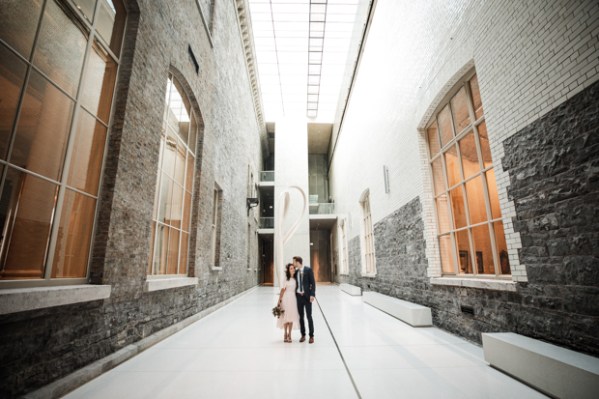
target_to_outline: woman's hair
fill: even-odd
[[[285,271],[286,275],[286,279],[289,280],[291,277],[291,273],[289,271],[289,267],[294,265],[292,263],[288,263],[286,266]]]

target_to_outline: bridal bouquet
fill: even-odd
[[[285,311],[280,305],[276,305],[272,310],[273,315],[278,318],[280,318],[283,314]]]

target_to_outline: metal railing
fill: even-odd
[[[261,171],[260,174],[260,182],[274,182],[275,178],[275,172],[273,171]]]
[[[334,207],[334,203],[310,203],[309,206],[309,214],[334,214],[335,210]]]
[[[260,228],[263,229],[273,229],[274,227],[274,217],[261,217],[260,220]]]

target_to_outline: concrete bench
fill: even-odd
[[[482,336],[484,356],[486,361],[496,368],[503,371],[553,397],[564,398],[597,398],[599,394],[599,359],[594,357],[514,333],[483,333]]]
[[[356,296],[360,296],[362,294],[361,289],[361,287],[360,287],[345,283],[341,283],[340,285],[340,289],[350,295]]]
[[[363,293],[363,301],[399,319],[415,327],[432,326],[432,316],[430,308],[374,292],[368,291]]]

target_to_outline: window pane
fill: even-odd
[[[93,18],[95,9],[96,1],[97,0],[71,0],[75,3],[76,7],[90,24],[93,23]]]
[[[181,228],[181,220],[183,213],[182,207],[183,205],[183,188],[175,183],[173,186],[173,192],[171,205],[170,220],[170,225],[174,227]]]
[[[57,185],[48,182],[25,173],[10,169],[4,184],[0,205],[0,220],[3,232],[8,232],[3,236],[2,249],[2,267],[0,273],[0,278],[9,279],[43,278],[44,273],[44,266],[57,190]]]
[[[492,218],[495,219],[501,218],[501,213],[495,177],[494,169],[490,169],[490,170],[486,172],[486,176],[490,202],[491,208]]]
[[[500,274],[509,274],[511,273],[506,241],[502,222],[494,222],[493,225],[495,236],[496,241],[496,245],[499,257],[500,265]]]
[[[449,187],[451,187],[463,180],[461,179],[460,167],[458,161],[456,146],[452,145],[444,154],[446,165],[447,175]]]
[[[53,263],[52,278],[63,278],[86,277],[90,245],[91,241],[96,201],[92,198],[70,190],[66,190],[62,210]]]
[[[78,86],[87,40],[78,23],[73,23],[72,17],[66,15],[62,9],[53,1],[48,1],[45,10],[34,58],[34,64],[39,67],[42,71],[74,98]]]
[[[460,152],[462,164],[464,175],[466,179],[474,175],[480,171],[480,167],[479,165],[475,142],[473,133],[468,133],[464,138],[459,141]]]
[[[456,134],[460,132],[467,126],[471,123],[470,122],[468,107],[468,100],[465,89],[462,87],[456,95],[452,98],[451,103],[451,107],[453,116],[454,126]]]
[[[40,17],[42,0],[2,0],[0,8],[0,38],[2,39],[27,59],[29,59],[38,22]]]
[[[165,138],[165,144],[163,148],[162,156],[161,160],[161,167],[163,172],[167,174],[171,178],[173,178],[175,173],[176,153],[176,148],[177,138],[170,132]]]
[[[476,119],[478,120],[483,114],[482,102],[481,100],[478,83],[477,76],[476,74],[470,81],[470,88],[472,95],[472,100]]]
[[[112,100],[114,85],[116,77],[117,68],[116,64],[96,42],[94,45],[88,59],[81,97],[83,105],[100,119],[106,123],[108,122]]]
[[[440,130],[441,136],[441,146],[445,146],[453,137],[451,117],[449,106],[445,106],[438,116],[438,125]]]
[[[148,266],[147,273],[149,274],[153,274],[153,259],[154,249],[156,237],[156,222],[152,222],[151,232],[150,249],[148,257]]]
[[[187,152],[181,141],[179,141],[176,150],[175,170],[174,175],[174,179],[179,185],[183,186],[185,183],[185,178],[186,152]]]
[[[179,255],[179,273],[182,274],[187,274],[188,256],[189,235],[185,233],[181,233],[181,249]]]
[[[435,156],[440,150],[440,146],[438,134],[438,131],[436,122],[435,121],[427,130],[427,134],[431,158]]]
[[[154,248],[153,265],[153,270],[154,274],[165,274],[166,270],[166,267],[168,239],[169,228],[161,224],[157,224],[155,244]]]
[[[166,224],[170,223],[170,217],[171,204],[172,196],[173,184],[172,180],[166,175],[162,172],[160,187],[159,203],[157,219],[161,222]]]
[[[469,209],[470,223],[475,224],[488,220],[486,211],[485,196],[482,183],[482,177],[479,176],[469,181],[465,185],[466,189]]]
[[[492,166],[492,159],[486,124],[484,120],[477,128],[478,128],[479,139],[481,147],[481,151],[484,168]]]
[[[440,253],[441,257],[442,269],[443,273],[450,273],[454,274],[455,272],[454,258],[453,249],[452,251],[453,245],[452,240],[450,235],[439,236]]]
[[[74,139],[73,150],[71,156],[69,174],[67,182],[68,185],[89,193],[93,195],[97,195],[101,171],[102,162],[107,131],[105,126],[98,122],[95,118],[81,108],[78,118],[77,131]]]
[[[442,159],[443,158],[439,157],[432,162],[433,181],[434,183],[435,195],[438,195],[442,193],[446,190],[442,164]]]
[[[488,225],[486,224],[477,227],[473,227],[472,230],[474,245],[476,250],[475,257],[477,265],[477,273],[482,274],[495,274],[493,263],[493,257]]]
[[[178,255],[179,237],[180,233],[178,229],[170,228],[168,252],[167,269],[166,274],[177,274],[178,270]]]
[[[17,129],[15,142],[11,155],[11,163],[56,180],[60,177],[71,120],[73,102],[53,85],[36,72],[32,71],[24,99]]]
[[[471,256],[471,251],[469,243],[468,232],[467,230],[462,230],[455,233],[456,240],[457,242],[459,267],[460,273],[471,274],[473,273],[472,267]]]
[[[455,228],[460,228],[466,226],[466,218],[464,202],[464,198],[462,189],[463,185],[461,185],[450,191],[453,215],[454,216]]]
[[[109,45],[112,51],[118,56],[120,51],[126,17],[125,9],[121,0],[100,0],[101,2],[96,26],[99,34]]]
[[[437,212],[438,222],[439,234],[447,233],[451,228],[451,221],[449,213],[449,206],[447,198],[448,196],[444,195],[436,199]]]
[[[20,93],[22,88],[26,70],[26,65],[4,46],[0,44],[0,158],[5,159],[7,149],[9,145]]]

